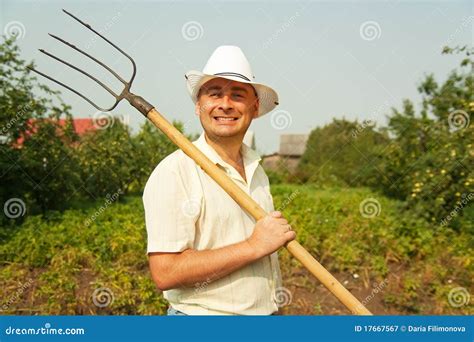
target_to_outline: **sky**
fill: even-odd
[[[473,45],[474,27],[474,1],[160,1],[20,1],[0,0],[0,27],[6,35],[17,34],[22,58],[28,61],[34,60],[39,69],[73,86],[105,106],[113,101],[109,95],[83,76],[41,54],[37,49],[42,48],[78,65],[104,80],[115,89],[120,89],[120,84],[99,67],[47,35],[53,32],[110,65],[126,78],[130,77],[132,68],[127,60],[61,11],[62,7],[88,23],[135,58],[138,68],[132,91],[148,100],[169,120],[178,120],[184,123],[186,132],[198,134],[202,130],[186,88],[184,74],[190,70],[202,70],[215,48],[221,45],[236,45],[241,47],[250,62],[256,81],[270,86],[278,92],[280,105],[272,112],[254,121],[249,129],[254,132],[258,153],[268,154],[278,151],[281,134],[308,133],[317,126],[322,126],[337,118],[372,120],[379,126],[386,124],[392,106],[400,109],[403,99],[408,98],[418,104],[422,101],[416,89],[426,74],[433,73],[438,82],[445,80],[450,71],[458,67],[461,55],[441,55],[442,46]],[[93,117],[101,114],[82,99],[64,90],[62,99],[71,106],[74,117]],[[146,119],[124,101],[113,112],[124,117],[136,132]],[[49,81],[43,81],[54,89],[60,89]]]

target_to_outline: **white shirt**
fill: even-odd
[[[153,171],[145,187],[143,197],[148,238],[147,252],[181,252],[187,249],[204,250],[215,249],[243,241],[252,235],[256,220],[248,214],[209,176],[190,158],[181,150],[177,150],[161,161]],[[253,315],[269,315],[278,310],[275,298],[275,290],[281,286],[281,279],[277,253],[275,252],[217,280],[199,283],[192,287],[185,287],[164,291],[164,296],[175,309],[190,315],[223,315],[230,314]],[[218,153],[206,142],[204,133],[194,143],[208,158],[226,171],[228,176],[268,212],[274,209],[268,178],[259,162],[261,158],[256,152],[243,143],[241,148],[247,181],[231,166],[222,160]]]

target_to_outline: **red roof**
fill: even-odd
[[[75,131],[80,137],[88,131],[92,131],[97,129],[97,128],[94,124],[94,123],[93,119],[89,118],[80,118],[76,119],[73,119],[73,123]],[[65,119],[60,119],[59,122],[61,126],[64,126],[66,121]]]
[[[77,118],[73,120],[73,126],[76,134],[80,136],[84,135],[86,132],[93,131],[97,129],[92,118]],[[31,128],[25,134],[30,135],[36,131],[35,124],[36,119],[29,119],[28,124]],[[18,146],[22,146],[24,141],[24,137],[20,137],[15,144]],[[58,122],[60,126],[65,126],[66,120],[60,118]]]

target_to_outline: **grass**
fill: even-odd
[[[297,231],[299,240],[325,267],[342,281],[346,279],[348,287],[361,299],[372,293],[376,284],[386,284],[366,305],[375,312],[409,314],[474,314],[473,305],[451,305],[448,299],[451,290],[460,287],[472,294],[473,257],[472,252],[472,235],[434,226],[402,210],[399,203],[365,189],[341,188],[318,189],[310,186],[278,185],[273,187],[275,207],[281,209]],[[146,235],[141,197],[133,196],[99,211],[103,203],[99,202],[94,206],[79,206],[61,213],[51,213],[48,217],[30,216],[14,231],[4,228],[2,234],[0,277],[2,302],[0,308],[6,314],[129,314],[134,315],[165,314],[166,303],[150,279],[146,255]],[[321,301],[321,295],[327,293],[285,250],[280,251],[285,287],[289,287],[294,295],[292,304],[284,308],[283,312],[297,314],[319,314],[344,313],[344,309],[334,310],[339,303]],[[375,198],[380,205],[379,215],[365,218],[360,211],[360,203],[368,198]],[[93,299],[106,302],[107,306],[94,304]],[[92,295],[98,290],[103,296]]]

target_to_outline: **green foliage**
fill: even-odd
[[[49,209],[65,209],[67,203],[71,198],[80,183],[78,168],[78,159],[72,147],[73,142],[76,139],[75,134],[70,125],[72,118],[68,116],[69,125],[63,127],[57,124],[57,120],[46,120],[38,121],[35,125],[36,133],[27,136],[21,148],[20,159],[18,163],[22,168],[23,173],[21,174],[28,193],[31,197],[29,203],[34,205],[44,213]]]
[[[406,201],[406,206],[433,222],[442,222],[455,210],[457,215],[469,210],[456,210],[456,208],[472,206],[473,200],[469,199],[474,192],[474,127],[471,123],[474,115],[474,76],[471,63],[468,63],[469,70],[454,70],[442,85],[437,84],[433,75],[428,75],[418,88],[422,96],[422,107],[418,116],[415,112],[414,106],[411,101],[405,99],[402,110],[393,109],[393,113],[389,118],[388,130],[393,138],[381,154],[378,169],[383,176],[376,182],[370,184],[391,196]],[[453,227],[460,226],[455,218],[448,223]]]
[[[283,211],[297,229],[298,239],[331,271],[369,274],[376,279],[390,279],[390,285],[384,296],[384,302],[402,312],[459,313],[472,314],[472,304],[456,309],[447,303],[447,294],[454,285],[465,287],[472,293],[474,210],[472,195],[474,191],[474,129],[472,125],[474,110],[474,83],[472,51],[465,48],[445,48],[444,53],[466,52],[460,69],[452,72],[444,83],[439,86],[433,75],[427,75],[418,89],[422,97],[421,111],[417,114],[412,101],[405,100],[401,109],[393,109],[387,127],[376,130],[371,122],[362,123],[338,120],[312,131],[297,174],[268,173],[272,184],[304,179],[306,186],[274,186],[275,207]],[[22,219],[8,220],[3,215],[0,230],[0,266],[1,298],[9,299],[26,280],[30,280],[23,296],[6,305],[5,313],[74,314],[164,314],[165,302],[150,279],[145,252],[145,234],[141,197],[125,198],[119,204],[110,194],[140,193],[154,167],[177,147],[147,121],[137,135],[132,135],[128,127],[116,120],[106,128],[91,132],[80,138],[74,133],[69,106],[63,103],[56,92],[41,84],[25,70],[27,63],[21,59],[15,41],[7,38],[0,46],[0,124],[2,128],[0,147],[1,196],[3,204],[12,197],[26,201],[27,215]],[[359,205],[369,197],[377,197],[381,208],[379,215],[372,218],[361,216]],[[115,300],[103,309],[92,303],[93,292],[100,287],[109,288]],[[283,250],[283,266],[297,267]],[[370,186],[380,193],[362,189],[347,189],[347,186]],[[75,209],[64,210],[78,201],[80,205]],[[59,118],[66,118],[66,125],[59,125]],[[173,123],[182,131],[181,123]],[[13,230],[12,221],[19,227]]]
[[[165,310],[165,303],[152,281],[148,271],[148,264],[146,254],[146,236],[143,218],[144,214],[140,197],[133,197],[122,203],[114,203],[106,207],[103,201],[96,202],[94,207],[87,210],[66,210],[63,214],[52,216],[46,219],[42,216],[29,216],[19,230],[11,234],[7,242],[0,247],[0,253],[3,264],[0,270],[0,280],[2,284],[1,297],[6,301],[9,295],[14,294],[19,283],[31,278],[33,284],[28,290],[30,295],[23,297],[29,303],[15,302],[5,312],[17,312],[21,309],[27,313],[62,314],[163,314]],[[94,291],[102,287],[106,288],[112,292],[114,300],[106,307],[95,306],[92,299]],[[107,208],[97,215],[101,207]]]
[[[448,298],[449,290],[456,287],[464,287],[470,294],[474,290],[472,279],[474,268],[474,258],[470,251],[474,243],[474,236],[466,232],[455,232],[449,228],[433,229],[433,225],[417,215],[403,210],[403,203],[383,196],[367,189],[354,188],[348,189],[319,189],[310,183],[303,186],[289,185],[281,185],[273,188],[275,207],[280,208],[297,233],[299,242],[307,249],[332,273],[344,278],[350,277],[352,288],[363,288],[363,282],[383,282],[389,284],[380,292],[387,306],[399,313],[470,314],[474,313],[474,306],[468,304],[459,308],[450,306]],[[378,214],[371,217],[361,215],[360,206],[366,198],[375,198],[379,204]],[[284,274],[292,274],[298,265],[286,250],[281,250],[281,261]],[[463,217],[462,225],[473,225]],[[351,276],[356,274],[360,277],[356,280]]]
[[[39,212],[45,214],[51,210],[64,210],[76,202],[86,199],[95,199],[131,192],[141,192],[152,170],[162,159],[175,150],[176,146],[147,120],[138,134],[132,135],[129,128],[116,117],[110,115],[95,124],[96,129],[79,138],[74,130],[70,107],[63,103],[56,92],[41,84],[26,71],[27,63],[20,58],[19,49],[13,39],[7,39],[0,46],[0,59],[2,63],[0,71],[0,123],[2,127],[2,140],[0,144],[0,170],[2,174],[2,186],[0,194],[3,203],[10,199],[19,199],[25,203],[25,210],[33,214]],[[2,215],[2,220],[15,224],[21,223],[21,217],[13,221]],[[182,123],[174,122],[175,126],[182,131]],[[65,119],[65,124],[59,124],[59,119]],[[52,95],[57,97],[53,103]],[[1,230],[0,237],[5,233]]]
[[[332,273],[351,276],[357,273],[361,278],[351,281],[351,286],[363,287],[362,277],[367,274],[369,280],[388,283],[381,293],[387,306],[401,313],[473,314],[473,305],[454,308],[449,305],[447,294],[452,287],[461,286],[472,292],[473,255],[469,253],[473,242],[472,235],[454,232],[447,228],[436,231],[422,218],[403,212],[398,201],[392,200],[365,189],[317,189],[310,185],[298,186],[281,185],[273,187],[275,206],[280,208],[296,230],[300,242]],[[5,313],[54,314],[165,314],[166,303],[151,280],[146,253],[146,235],[141,197],[128,197],[121,203],[114,202],[108,206],[101,200],[88,209],[72,209],[47,217],[29,215],[20,228],[10,234],[0,246],[0,275],[2,306],[17,292],[20,284],[29,281],[30,285],[20,297],[11,303]],[[380,204],[379,214],[371,218],[360,214],[360,202],[374,196]],[[107,307],[99,307],[93,304],[93,292],[100,288],[108,288],[115,298]],[[283,249],[280,257],[284,274],[294,272],[302,266]]]
[[[284,165],[279,166],[281,167],[277,167],[274,169],[269,169],[265,170],[266,174],[269,179],[269,184],[274,185],[288,183],[290,175]],[[281,160],[279,163],[282,164]]]
[[[26,70],[26,66],[33,66],[33,63],[28,64],[20,58],[20,51],[13,38],[4,39],[0,47],[0,125],[2,129],[1,135],[5,137],[4,142],[14,142],[23,135],[30,128],[28,124],[28,119],[43,118],[50,111],[54,109],[58,112],[68,107],[63,108],[54,106],[51,100],[51,95],[57,95],[58,93],[53,91],[46,86],[37,84],[34,77]],[[35,96],[34,91],[39,91],[43,96]]]
[[[108,194],[121,193],[126,193],[128,189],[128,184],[132,181],[135,170],[138,166],[135,162],[136,151],[130,133],[129,128],[120,121],[111,117],[108,125],[101,129],[88,133],[81,138],[80,145],[77,150],[80,161],[84,192],[93,199],[103,197]]]
[[[317,128],[312,131],[309,137],[306,148],[299,165],[299,171],[302,176],[302,180],[323,184],[346,184],[355,186],[366,184],[371,180],[367,179],[376,172],[373,170],[374,160],[377,156],[376,152],[379,145],[388,143],[388,137],[384,134],[376,131],[372,122],[366,121],[360,124],[357,122],[351,122],[344,119],[340,120],[334,118],[333,122],[321,128]]]
[[[51,97],[59,94],[36,82],[36,78],[31,76],[26,70],[27,63],[20,59],[18,47],[13,38],[4,40],[0,47],[0,120],[2,141],[0,143],[0,171],[2,175],[2,187],[0,191],[2,203],[12,198],[19,198],[28,204],[26,209],[32,211],[63,208],[64,204],[70,196],[77,183],[78,177],[75,156],[69,144],[77,139],[71,127],[71,116],[69,112],[70,108],[59,99],[54,103]],[[61,117],[65,117],[68,123],[64,126],[59,126],[56,121]],[[21,138],[23,143],[18,143]],[[2,220],[7,219],[2,216]]]
[[[406,98],[401,109],[392,109],[387,126],[375,131],[370,123],[360,123],[343,120],[335,120],[330,124],[312,131],[299,166],[299,172],[303,175],[302,179],[313,183],[330,185],[369,186],[382,192],[391,197],[404,201],[404,207],[438,225],[448,225],[457,229],[471,229],[472,225],[460,225],[458,218],[472,212],[474,192],[474,128],[472,124],[474,113],[474,61],[472,57],[473,49],[461,48],[445,48],[444,53],[465,52],[467,58],[463,59],[459,70],[454,70],[440,86],[433,75],[427,75],[418,88],[422,97],[421,110],[417,115],[413,102]]]

